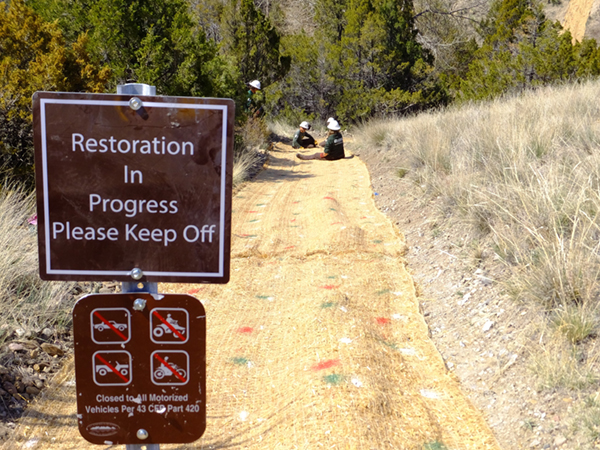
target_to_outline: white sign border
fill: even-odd
[[[51,275],[130,276],[131,271],[92,270],[59,270],[51,268],[50,232],[47,161],[46,104],[70,104],[86,106],[124,106],[129,107],[129,101],[42,98],[40,100],[41,143],[42,163],[43,195],[45,226],[44,232],[46,256],[46,274]],[[143,102],[145,107],[184,109],[194,109],[217,110],[222,111],[221,181],[219,259],[218,272],[181,272],[145,271],[141,268],[145,276],[158,277],[189,277],[220,278],[224,276],[225,253],[224,249],[225,241],[226,172],[227,150],[227,131],[228,105],[182,103]]]

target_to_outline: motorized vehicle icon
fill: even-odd
[[[166,333],[173,333],[171,327],[181,334],[185,336],[186,328],[179,325],[177,320],[172,319],[171,314],[168,314],[166,320],[171,326],[170,328],[166,323],[159,323],[153,330],[153,335],[158,338],[162,337]]]
[[[168,363],[168,357],[165,357],[165,363],[161,363],[161,364],[154,372],[154,378],[159,380],[165,377],[174,376],[173,370],[175,370],[181,377],[186,378],[187,372],[177,365],[173,363]],[[170,368],[165,364],[166,362]]]
[[[119,323],[113,320],[109,320],[110,324],[115,328],[120,331],[124,331],[126,330],[128,326],[127,324]],[[99,331],[103,331],[111,328],[110,326],[103,322],[94,325],[94,328]]]
[[[108,374],[113,372],[111,368],[107,365],[101,364],[95,366],[95,370],[100,376],[104,376]],[[129,368],[129,364],[123,364],[117,363],[114,367],[121,375],[126,376],[128,375]]]

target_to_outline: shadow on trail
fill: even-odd
[[[257,177],[253,179],[253,183],[276,182],[281,182],[284,180],[289,180],[313,178],[316,176],[306,171],[291,171],[290,168],[296,166],[297,162],[286,158],[278,157],[276,153],[283,153],[285,152],[273,150],[269,152],[269,167],[261,172]]]
[[[271,422],[273,420],[272,424],[266,428],[262,428],[249,424],[230,437],[216,438],[209,441],[203,441],[202,437],[193,443],[194,448],[200,448],[213,450],[217,450],[238,447],[251,442],[256,438],[260,441],[260,437],[269,433],[284,423],[287,418],[283,412],[290,409],[294,402],[290,401],[287,405],[266,417],[263,423]],[[191,444],[184,444],[171,450],[189,450]],[[207,416],[207,424],[210,424],[210,420],[216,418],[213,416]],[[276,415],[281,418],[276,419]]]

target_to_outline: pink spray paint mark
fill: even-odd
[[[258,213],[258,211],[247,211],[247,213]]]
[[[284,250],[287,250],[295,248],[295,246],[293,245],[291,246],[285,247]]]
[[[377,323],[382,324],[382,325],[387,324],[391,322],[389,318],[379,317],[376,318]]]
[[[253,332],[254,330],[253,328],[249,327],[245,326],[247,327],[241,327],[237,329],[238,334],[239,333],[243,333],[248,334]]]
[[[340,221],[332,223],[330,224],[333,225],[342,224],[342,222],[338,222]]]
[[[336,200],[335,199],[329,196],[325,196],[327,197],[324,197],[324,199],[332,200]]]
[[[340,360],[338,359],[329,359],[331,360],[326,360],[318,363],[312,366],[311,368],[313,371],[317,371],[327,369],[336,366],[340,364]]]
[[[196,289],[192,289],[187,292],[187,293],[191,295],[196,293],[200,291],[202,289],[200,288],[194,288]]]
[[[336,289],[340,286],[332,285],[323,285],[325,286],[320,286],[320,288],[329,290]]]

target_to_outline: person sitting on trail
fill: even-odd
[[[336,121],[335,120],[333,117],[329,117],[326,122],[326,126],[328,126],[332,121]],[[326,143],[326,140],[316,144],[317,146],[324,147]]]
[[[310,160],[314,159],[321,160],[337,160],[345,158],[345,155],[342,136],[340,132],[341,127],[337,121],[333,120],[328,123],[327,127],[329,130],[328,137],[324,145],[324,149],[323,153],[315,153],[311,155],[303,155],[299,153],[296,155],[299,159],[306,160]]]
[[[249,89],[247,94],[246,111],[248,113],[253,117],[261,117],[264,111],[263,107],[263,103],[264,99],[261,90],[261,84],[259,80],[254,80],[247,83]]]
[[[293,138],[292,145],[293,148],[297,149],[301,147],[304,148],[314,148],[316,145],[316,140],[306,131],[310,130],[311,126],[307,121],[303,121],[299,126],[299,130],[295,134]]]

